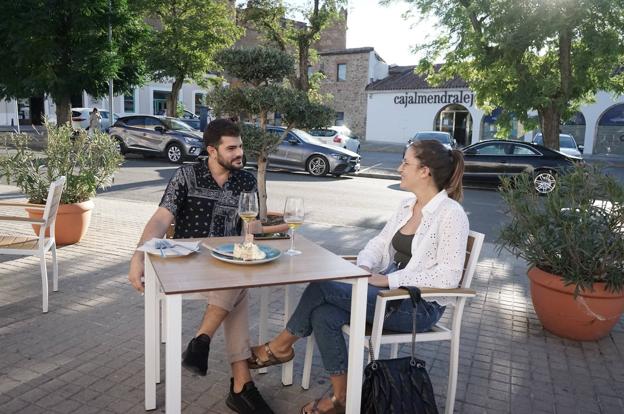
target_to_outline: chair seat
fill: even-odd
[[[441,325],[437,324],[432,327],[431,331],[417,333],[417,337],[424,334],[428,334],[442,332],[449,332],[449,329]],[[411,332],[407,332],[395,331],[388,329],[384,328],[382,335],[387,336],[393,335],[396,336],[403,335],[407,335],[411,336],[412,334]],[[372,324],[367,323],[365,327],[365,337],[370,337],[372,330]],[[350,331],[350,326],[347,324],[342,327],[343,332],[349,335]]]
[[[0,249],[7,249],[30,250],[36,250],[38,247],[38,243],[39,239],[37,237],[27,236],[0,235]]]

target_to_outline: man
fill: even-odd
[[[208,155],[208,160],[180,167],[168,185],[157,210],[146,225],[138,245],[155,237],[162,238],[171,224],[175,223],[175,238],[212,237],[241,235],[242,223],[237,214],[239,194],[244,191],[257,191],[257,182],[253,175],[243,170],[243,152],[239,125],[229,120],[216,118],[204,130],[204,141]],[[269,414],[273,412],[268,406],[253,383],[246,360],[250,357],[248,321],[248,291],[239,289],[205,293],[208,304],[201,324],[183,355],[183,367],[201,376],[206,376],[210,342],[218,327],[223,323],[227,349],[232,371],[230,391],[226,401],[228,407],[239,413],[250,413]],[[141,280],[144,270],[144,257],[142,252],[136,251],[131,260],[128,279],[140,293],[144,288]]]

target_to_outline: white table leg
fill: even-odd
[[[363,278],[359,278],[353,283],[352,290],[352,300],[350,326],[349,349],[347,388],[346,413],[351,414],[355,414],[360,413],[363,366],[364,347],[367,295],[368,277]]]
[[[166,295],[167,342],[166,351],[166,375],[165,379],[166,383],[166,413],[171,414],[177,414],[181,412],[181,339],[182,295]]]
[[[158,290],[156,276],[150,260],[148,254],[145,254],[145,291],[144,295],[145,325],[145,410],[152,410],[156,408],[156,370],[157,366],[156,357],[157,336],[156,323],[157,319],[156,314],[158,311]]]
[[[268,310],[270,298],[270,287],[261,287],[260,290],[260,305],[259,328],[259,339],[258,343],[261,345],[265,343],[267,339],[268,327]],[[262,368],[258,370],[258,373],[263,374],[267,373],[267,368]]]
[[[284,328],[287,324],[294,311],[294,305],[292,302],[292,285],[284,285],[285,292],[284,309]],[[293,376],[294,360],[292,360],[282,365],[282,385],[287,386],[292,385],[293,381]]]

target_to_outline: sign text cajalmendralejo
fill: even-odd
[[[401,105],[404,107],[415,104],[461,104],[469,106],[473,106],[474,100],[474,93],[470,92],[462,91],[453,92],[445,91],[443,92],[426,93],[412,92],[405,92],[404,95],[398,95],[394,97],[394,104]]]

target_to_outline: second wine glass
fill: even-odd
[[[299,197],[287,197],[284,209],[284,220],[290,229],[291,231],[291,246],[284,254],[292,256],[301,254],[301,251],[295,250],[294,247],[294,241],[295,229],[296,229],[303,224],[305,213],[303,199]]]
[[[241,218],[245,223],[245,243],[250,242],[249,231],[249,223],[254,219],[255,219],[259,211],[258,206],[258,200],[256,192],[242,192],[240,195],[238,209],[238,213]]]

